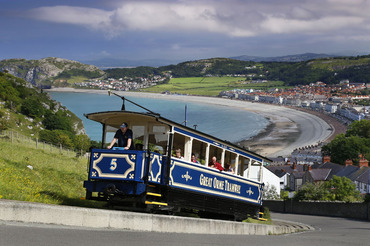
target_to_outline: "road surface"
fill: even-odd
[[[316,245],[331,246],[349,245],[353,246],[370,244],[370,225],[369,221],[362,221],[340,218],[315,216],[272,213],[273,219],[295,221],[313,226],[317,230],[306,232],[283,235],[253,236],[249,235],[223,235],[221,230],[219,235],[215,235],[171,233],[159,233],[127,231],[121,231],[109,229],[104,229],[100,230],[96,229],[69,227],[46,225],[17,223],[11,222],[0,222],[0,245],[6,245],[19,246],[24,245],[33,246],[48,245],[52,246],[67,245],[77,245],[81,246],[102,245],[106,246],[115,245],[131,245],[129,246],[142,245],[160,246],[187,245],[191,246],[200,245],[262,245],[287,246],[291,245],[308,246]]]

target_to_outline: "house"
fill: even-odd
[[[306,171],[295,171],[297,172],[292,172],[289,177],[289,187],[291,191],[297,191],[302,187],[303,183],[303,179],[305,172]]]
[[[307,146],[300,148],[294,150],[291,154],[291,158],[295,163],[300,164],[307,164],[312,165],[316,163],[321,163],[322,159],[322,155],[321,150],[322,144],[318,144],[320,145],[311,146]]]
[[[302,184],[302,180],[303,176],[299,173],[303,172],[303,165],[298,165],[294,162],[291,166],[288,161],[286,165],[277,165],[265,167],[277,176],[280,180],[280,186],[282,189],[286,189],[295,190],[296,187],[300,187]]]
[[[338,108],[338,105],[336,104],[326,104],[325,107],[325,111],[332,114],[337,112]]]
[[[328,178],[332,170],[333,169],[327,168],[312,169],[311,166],[308,166],[308,170],[306,171],[305,172],[303,176],[303,184],[307,183],[307,182],[315,184],[321,184],[328,180]]]
[[[331,170],[329,174],[328,175],[327,180],[331,179],[334,175],[338,176],[338,173],[344,170],[345,168],[345,166],[338,164],[330,162],[330,157],[326,156],[324,156],[322,164],[316,164],[312,166],[312,170],[319,169],[329,169]],[[351,168],[346,169],[350,172],[351,170]]]
[[[340,177],[345,177],[349,179],[355,183],[357,189],[362,193],[370,193],[370,169],[368,165],[368,161],[364,157],[360,156],[359,166],[354,166],[352,160],[346,160],[345,166],[337,164],[330,162],[330,157],[324,157],[324,164],[317,164],[312,166],[312,170],[325,170],[320,174],[315,175],[325,175],[326,169],[331,171],[327,175],[326,179],[321,181],[331,180],[334,175]],[[315,183],[319,182],[320,177],[318,176],[315,178],[317,179],[315,182],[314,176],[311,180],[310,174],[307,174],[305,181]]]
[[[368,167],[364,167],[361,174],[356,178],[354,182],[355,182],[357,190],[359,190],[361,194],[369,194],[370,192],[370,168]]]

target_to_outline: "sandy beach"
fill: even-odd
[[[270,124],[256,136],[237,143],[237,144],[257,153],[271,158],[280,156],[287,157],[294,149],[310,145],[314,145],[328,140],[338,133],[345,131],[345,127],[341,126],[339,122],[332,117],[314,112],[299,110],[293,108],[274,105],[222,98],[196,96],[159,94],[138,92],[114,92],[118,94],[129,97],[131,95],[155,98],[163,98],[173,100],[179,100],[189,102],[194,102],[238,108],[261,115],[268,119]],[[85,93],[91,93],[108,94],[107,90],[93,90],[83,89],[61,88],[55,88],[44,91],[74,92]]]

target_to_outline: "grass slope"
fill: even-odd
[[[370,63],[370,57],[365,56],[367,57],[353,57],[333,58],[328,58],[316,59],[309,62],[308,61],[308,65],[312,66],[312,68],[317,69],[323,69],[333,71],[342,69],[348,67],[356,66],[361,65],[369,65]]]
[[[0,198],[4,199],[44,203],[51,204],[67,205],[91,207],[100,207],[104,204],[80,199],[85,196],[85,191],[83,187],[83,181],[87,179],[87,158],[80,158],[70,157],[56,153],[48,153],[44,150],[31,148],[24,144],[7,142],[2,139],[0,142]]]
[[[171,79],[168,84],[163,84],[148,88],[142,90],[142,91],[149,92],[161,93],[167,91],[172,93],[185,94],[196,95],[213,96],[217,96],[222,91],[236,89],[246,89],[251,88],[258,89],[279,88],[283,87],[283,82],[254,83],[246,83],[245,78],[235,77],[229,77],[226,76],[222,77],[198,77],[176,78]]]

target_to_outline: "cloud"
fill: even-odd
[[[67,6],[42,7],[33,9],[29,12],[32,18],[50,22],[78,25],[101,32],[110,37],[118,36],[127,32],[135,31],[164,33],[168,32],[209,33],[214,33],[232,37],[253,37],[272,34],[288,34],[325,35],[331,33],[359,27],[369,28],[369,19],[370,5],[368,0],[312,0],[298,1],[294,0],[272,1],[232,0],[228,1],[206,0],[186,0],[169,1],[159,0],[157,1],[127,1],[117,2],[117,7],[110,10],[105,10],[94,8]]]
[[[362,19],[358,17],[340,17],[334,16],[322,18],[315,20],[302,20],[278,18],[270,16],[260,25],[269,33],[289,33],[312,34],[317,34],[335,31],[356,25],[360,25],[362,23]]]

